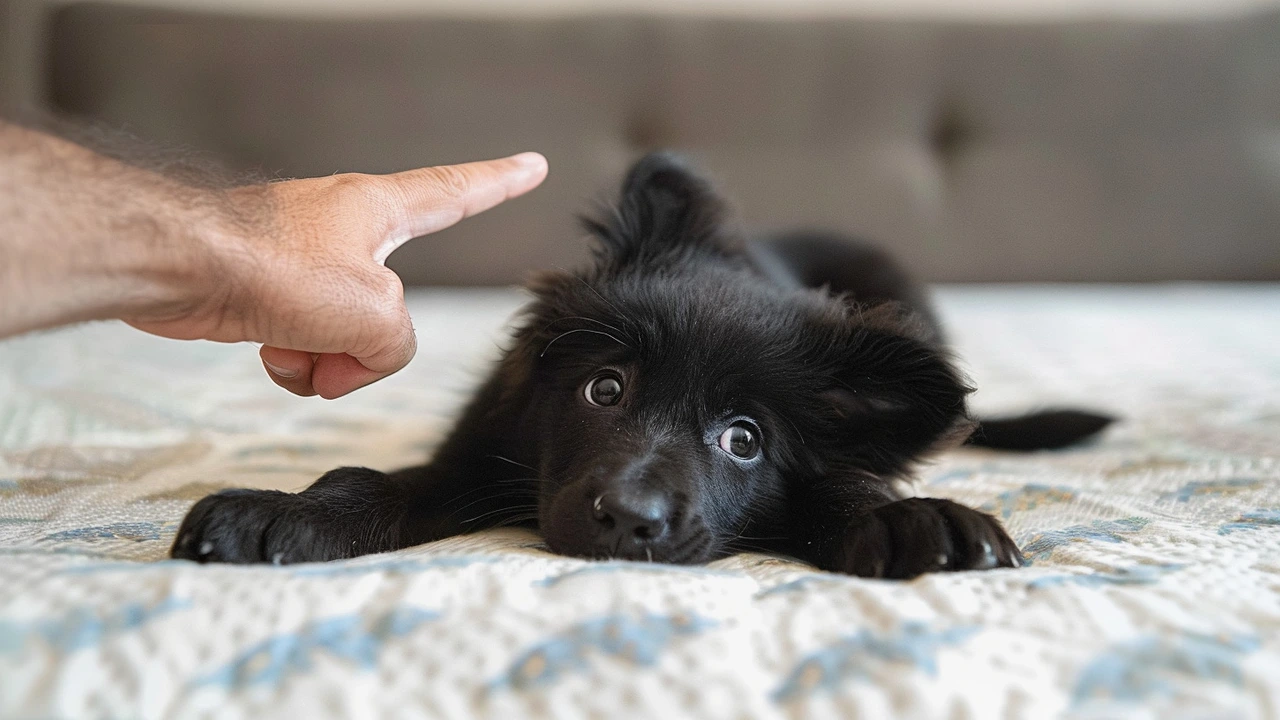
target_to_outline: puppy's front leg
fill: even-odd
[[[430,464],[388,474],[364,468],[348,467],[330,471],[301,493],[257,490],[226,490],[200,500],[181,524],[170,555],[200,562],[257,563],[290,563],[332,560],[397,549],[493,526],[533,522],[537,505],[537,469],[509,458],[520,455],[514,428],[520,410],[505,404],[502,377],[496,372],[478,393]]]
[[[340,559],[393,550],[496,525],[529,522],[536,502],[536,482],[531,479],[510,479],[500,465],[474,462],[465,457],[451,462],[442,461],[389,474],[351,466],[330,471],[301,493],[260,490],[226,490],[204,498],[192,508],[179,529],[170,553],[174,558],[206,562],[282,564]]]
[[[328,472],[302,493],[240,489],[225,490],[201,499],[184,518],[171,550],[172,557],[200,562],[255,563],[269,562],[280,564],[337,559],[396,549],[404,545],[404,522],[411,497],[405,484],[392,476],[365,468],[347,467]]]
[[[816,487],[794,499],[799,501],[792,510],[792,534],[799,554],[822,569],[865,577],[908,579],[927,572],[971,570],[1021,566],[1022,558],[1019,549],[994,517],[949,500],[929,498],[891,500],[882,493],[861,487],[848,488]]]

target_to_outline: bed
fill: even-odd
[[[923,468],[916,491],[977,505],[1001,518],[1028,558],[1024,569],[926,576],[910,582],[866,580],[824,573],[785,557],[746,553],[698,567],[574,560],[549,554],[534,534],[507,529],[344,562],[277,567],[202,566],[164,559],[179,521],[195,499],[224,486],[298,489],[340,464],[391,468],[423,461],[504,340],[504,327],[523,296],[508,290],[416,290],[410,297],[422,349],[406,371],[338,402],[295,398],[269,384],[250,345],[166,342],[113,323],[89,325],[0,342],[0,718],[662,717],[739,718],[903,717],[1258,718],[1280,715],[1280,291],[1275,285],[1062,286],[944,286],[936,292],[967,372],[977,385],[974,408],[993,413],[1064,404],[1101,408],[1124,418],[1093,444],[1071,450],[1018,455],[960,448]]]

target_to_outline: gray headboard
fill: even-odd
[[[46,97],[53,108],[129,126],[137,133],[210,151],[233,166],[293,176],[353,170],[376,172],[540,150],[550,158],[552,176],[536,193],[398,252],[391,263],[411,283],[509,283],[533,269],[572,265],[584,256],[585,242],[572,217],[609,195],[627,163],[647,148],[669,147],[687,151],[718,180],[753,227],[834,227],[890,245],[926,278],[953,281],[1068,280],[1280,279],[1280,11],[1020,21],[866,17],[753,17],[580,13],[545,17],[435,16],[292,18],[78,5],[58,10],[50,22]]]

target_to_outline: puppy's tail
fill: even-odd
[[[1079,410],[1059,409],[1044,411],[1013,417],[980,420],[977,427],[966,442],[967,445],[1001,450],[1024,451],[1065,448],[1092,437],[1114,422],[1116,418]]]

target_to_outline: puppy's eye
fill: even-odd
[[[739,421],[728,427],[721,435],[718,442],[720,448],[725,452],[739,459],[748,460],[755,458],[759,453],[760,445],[758,428],[749,422]]]
[[[623,389],[621,382],[615,375],[601,375],[591,380],[585,387],[585,397],[591,404],[599,406],[612,406],[620,400]]]

